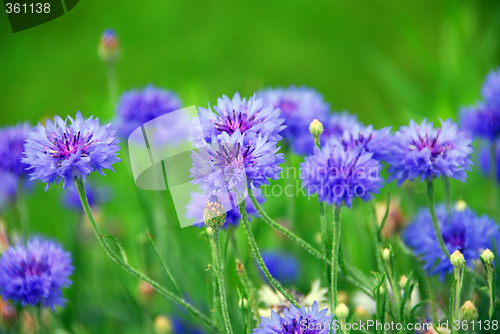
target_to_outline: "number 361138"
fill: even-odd
[[[31,4],[23,3],[24,4],[16,3],[6,3],[6,11],[8,14],[13,13],[17,14],[18,13],[49,13],[50,11],[50,3],[29,3]]]

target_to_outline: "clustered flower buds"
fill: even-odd
[[[226,212],[219,198],[215,195],[211,195],[206,202],[204,213],[204,221],[207,226],[213,228],[219,228],[223,226],[226,220],[227,216]]]
[[[462,268],[466,261],[462,253],[458,250],[457,250],[451,255],[450,260],[451,264],[456,268]]]

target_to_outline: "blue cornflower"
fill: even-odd
[[[177,318],[173,318],[172,320],[172,324],[173,330],[172,334],[204,334],[204,331],[198,328],[194,325]]]
[[[462,108],[460,112],[460,123],[462,129],[470,133],[473,137],[481,138],[492,141],[500,137],[500,106],[494,108],[492,105],[481,102],[475,106]]]
[[[353,197],[359,197],[365,201],[370,200],[373,194],[378,193],[383,184],[383,178],[379,176],[382,166],[378,160],[373,159],[373,153],[368,152],[361,144],[353,148],[326,144],[321,150],[316,147],[314,154],[306,157],[304,162],[300,164],[302,183],[309,195],[317,193],[320,201],[339,206],[344,202],[347,207],[351,207]]]
[[[25,146],[25,157],[22,161],[31,166],[27,169],[32,170],[31,180],[37,179],[47,183],[45,189],[47,190],[50,184],[63,181],[63,187],[73,189],[73,179],[78,178],[85,180],[89,173],[96,171],[104,175],[103,169],[109,169],[115,171],[111,165],[121,160],[116,156],[119,149],[118,140],[115,136],[115,131],[111,131],[110,125],[100,126],[98,119],[91,116],[85,121],[78,110],[75,119],[68,116],[66,121],[56,115],[53,123],[47,119],[45,127],[40,124],[33,130],[29,132]]]
[[[493,107],[500,108],[500,68],[497,68],[497,71],[493,70],[487,75],[485,81],[482,86],[481,93],[484,99],[487,104]]]
[[[325,119],[317,118],[323,125],[324,130],[320,138],[321,145],[323,145],[334,138],[340,138],[344,133],[344,131],[353,131],[364,126],[357,119],[357,115],[350,114],[346,111],[341,112],[335,112],[329,115]],[[308,131],[303,135],[294,139],[293,147],[294,151],[300,154],[313,154],[315,145],[313,137]]]
[[[231,99],[224,95],[217,99],[217,105],[212,108],[198,108],[199,118],[202,134],[198,132],[201,129],[191,129],[192,133],[192,139],[197,147],[211,142],[213,138],[225,133],[230,136],[237,131],[244,135],[248,139],[255,138],[266,135],[268,140],[276,142],[282,139],[280,132],[286,127],[283,125],[284,119],[280,118],[280,110],[265,102],[264,99],[253,96],[247,101],[246,98],[241,99],[240,95],[237,91]]]
[[[111,194],[107,187],[97,187],[88,182],[85,187],[86,196],[89,204],[91,207],[105,203],[110,200]],[[77,190],[73,189],[71,190],[69,189],[61,194],[61,203],[67,208],[74,211],[81,211],[83,210],[79,195]]]
[[[120,137],[125,138],[129,136],[134,130],[148,122],[168,113],[178,110],[182,108],[182,104],[177,94],[172,91],[166,90],[149,84],[144,90],[133,90],[123,93],[117,107],[117,118],[116,122],[117,132]],[[169,136],[168,140],[178,137],[177,133],[186,131],[185,126],[186,120],[180,119],[180,126],[169,126],[172,124],[165,124],[166,128],[164,134]],[[179,114],[179,119],[183,115]]]
[[[413,119],[408,126],[402,126],[394,135],[388,172],[391,174],[388,181],[397,180],[399,186],[407,180],[418,178],[422,181],[432,179],[441,175],[464,181],[467,176],[466,171],[470,171],[473,164],[470,158],[473,151],[471,138],[463,131],[458,130],[458,126],[449,119],[442,121],[442,128],[434,128],[432,122],[427,122],[425,118],[419,126]]]
[[[318,303],[314,302],[312,308],[304,307],[298,310],[295,306],[291,305],[289,310],[285,309],[282,317],[280,316],[272,310],[271,313],[271,319],[263,317],[261,317],[261,322],[258,328],[254,329],[253,334],[326,334],[330,333],[331,325],[333,316],[326,316],[328,309],[319,310]],[[335,332],[332,328],[332,333],[336,333]]]
[[[17,176],[12,173],[0,170],[0,213],[5,207],[5,206],[12,202],[15,198],[18,184],[18,180]]]
[[[186,207],[186,218],[190,219],[194,219],[194,225],[198,227],[204,227],[204,220],[203,215],[207,200],[210,196],[203,193],[193,192],[191,194],[191,200]],[[231,199],[227,196],[218,196],[221,200],[224,208],[233,208],[227,212],[226,224],[223,226],[234,225],[238,224],[241,217],[237,205],[236,194],[232,194],[235,208],[231,203]],[[247,197],[245,201],[246,208],[249,220],[251,215],[258,217],[258,214],[250,199]],[[263,203],[265,200],[263,196],[258,196],[257,199],[259,203]]]
[[[391,146],[392,140],[391,131],[391,127],[387,127],[379,130],[373,130],[373,126],[356,126],[352,129],[344,131],[341,136],[332,136],[328,141],[334,145],[342,146],[345,148],[353,148],[359,145],[361,145],[369,152],[373,153],[373,158],[380,161],[388,159],[391,152]]]
[[[284,117],[286,127],[281,134],[288,143],[295,149],[294,143],[303,136],[311,136],[308,129],[309,125],[314,119],[325,120],[328,118],[329,106],[324,100],[322,95],[312,88],[303,86],[298,88],[292,85],[288,88],[283,88],[279,87],[274,89],[266,89],[256,94],[261,97],[276,108],[281,109],[281,116]],[[296,152],[301,154],[307,152]]]
[[[64,251],[59,244],[49,240],[45,240],[38,238],[32,238],[25,244],[18,243],[14,246],[10,246],[2,255],[0,259],[0,293],[2,297],[21,304],[22,306],[26,305],[48,307],[54,311],[55,306],[64,306],[64,300],[61,289],[69,287],[71,284],[69,277],[73,271],[72,261],[70,253]]]
[[[479,260],[479,255],[486,249],[493,249],[492,244],[492,238],[495,239],[497,246],[500,241],[500,231],[498,225],[486,215],[479,216],[468,208],[462,211],[454,210],[448,216],[444,205],[438,205],[436,208],[436,214],[438,218],[441,233],[446,246],[450,254],[457,250],[462,253],[468,266],[473,267],[473,260]],[[419,211],[411,224],[407,227],[402,236],[405,243],[417,254],[422,257],[424,264],[424,268],[430,275],[439,274],[442,280],[445,275],[453,272],[453,267],[449,260],[442,250],[437,239],[429,210],[424,208]]]
[[[0,169],[18,175],[26,175],[29,173],[25,170],[28,166],[22,162],[24,147],[28,132],[32,129],[29,123],[19,123],[17,126],[7,127],[0,129]]]
[[[190,177],[194,177],[191,183],[200,185],[200,189],[207,194],[216,193],[222,193],[233,190],[242,195],[249,186],[258,188],[262,185],[269,184],[268,178],[277,180],[282,169],[279,165],[284,161],[283,153],[277,153],[279,149],[274,142],[270,142],[267,135],[247,136],[237,129],[231,136],[226,131],[217,137],[213,136],[210,144],[199,148],[197,152],[193,150],[191,156],[193,160]]]
[[[262,251],[261,254],[266,266],[273,277],[279,281],[285,284],[292,284],[298,279],[299,275],[299,264],[297,260],[294,255],[278,251]]]

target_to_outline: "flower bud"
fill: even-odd
[[[141,299],[142,299],[145,301],[147,301],[154,295],[155,291],[153,287],[148,283],[144,281],[140,281],[138,287],[138,293]]]
[[[469,321],[473,321],[478,318],[478,313],[477,309],[473,303],[473,302],[469,300],[464,303],[460,309],[460,316],[462,320]]]
[[[355,313],[357,314],[357,318],[360,320],[364,321],[368,320],[370,315],[368,311],[364,306],[360,305],[357,305],[355,309]]]
[[[384,261],[389,261],[391,256],[391,252],[388,248],[384,248],[383,250],[382,248],[382,257]]]
[[[320,136],[323,132],[324,131],[323,124],[319,121],[316,119],[314,119],[310,124],[309,129],[310,133],[315,137],[316,137]]]
[[[227,215],[225,210],[219,198],[215,195],[212,195],[207,199],[204,211],[204,221],[206,225],[212,228],[219,228],[223,226],[226,221]]]
[[[482,259],[484,263],[491,264],[493,263],[495,257],[492,251],[488,249],[486,249],[481,255],[481,259]]]
[[[465,263],[466,262],[463,255],[462,254],[459,250],[457,250],[451,255],[450,260],[451,264],[456,268],[461,268]]]
[[[465,201],[461,200],[460,200],[456,202],[455,207],[455,211],[459,212],[464,211],[467,207],[467,205]]]
[[[401,289],[405,289],[408,282],[408,278],[406,276],[402,275],[400,278],[399,283]]]
[[[335,312],[336,317],[340,319],[345,319],[347,318],[349,314],[349,309],[343,302],[336,307]]]
[[[111,63],[117,59],[119,52],[119,46],[118,39],[116,33],[113,29],[106,29],[101,36],[101,37],[98,49],[98,53],[100,57],[103,61],[107,63]]]
[[[240,308],[245,308],[247,307],[247,303],[248,303],[246,298],[242,298],[244,299],[240,299],[238,304]]]
[[[171,333],[172,327],[170,320],[165,316],[164,315],[160,315],[155,318],[154,325],[154,329],[156,334],[167,334]]]

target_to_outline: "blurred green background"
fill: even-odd
[[[81,1],[72,11],[49,23],[18,33],[12,34],[5,12],[0,12],[0,125],[11,125],[28,119],[32,124],[54,115],[74,115],[78,109],[86,116],[94,115],[109,122],[115,113],[108,96],[105,66],[97,56],[97,48],[102,30],[114,28],[120,40],[121,55],[115,67],[120,92],[152,83],[177,92],[185,105],[205,106],[224,94],[231,96],[237,91],[247,97],[264,86],[306,85],[316,88],[331,105],[332,110],[346,110],[357,115],[362,122],[379,127],[392,125],[394,129],[414,118],[418,123],[424,116],[438,123],[438,118],[456,117],[460,106],[476,103],[485,74],[500,63],[500,4],[496,1],[221,1]],[[80,215],[63,209],[60,202],[61,186],[52,186],[46,193],[38,183],[26,199],[31,233],[42,233],[57,239],[73,254],[75,262],[74,285],[64,293],[70,302],[65,310],[59,310],[62,328],[75,333],[150,333],[153,318],[160,313],[193,321],[179,309],[159,295],[145,301],[137,296],[137,279],[130,277],[107,258],[80,220]],[[123,242],[132,263],[166,285],[168,281],[154,259],[146,235],[146,229],[152,230],[163,256],[190,300],[207,312],[207,249],[196,228],[179,229],[167,194],[136,190],[125,159],[106,177],[91,175],[90,181],[110,187],[113,199],[99,209],[102,227]],[[344,210],[343,240],[346,256],[367,274],[375,268],[370,248],[358,246],[369,242],[364,228],[370,210],[366,204],[357,201],[351,210]],[[295,253],[301,263],[301,276],[295,287],[307,292],[312,281],[320,277],[321,263],[276,234],[259,220],[254,220],[253,227],[263,248],[283,248]],[[496,205],[484,197],[492,191],[490,183],[474,168],[467,183],[452,182],[454,200],[463,199],[476,210],[500,218]],[[316,199],[298,198],[294,231],[316,246],[315,235],[319,228]],[[388,188],[403,200],[403,211],[408,218],[425,202],[424,185],[417,183],[400,190],[392,184],[385,188],[376,200],[383,201]],[[239,328],[234,258],[230,251],[227,263],[229,297],[235,324]],[[274,218],[286,216],[283,198],[269,198],[264,206]],[[402,274],[420,266],[406,255],[400,259]],[[152,216],[143,214],[137,193],[151,202]],[[242,230],[238,232],[241,252],[247,254],[247,243]],[[253,277],[259,279],[252,260],[244,255]],[[302,158],[286,156],[298,165]],[[341,288],[349,290],[350,286],[341,280]]]

